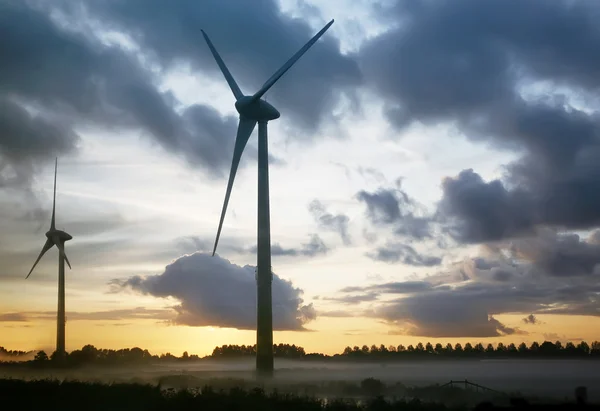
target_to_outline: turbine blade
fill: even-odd
[[[243,95],[239,87],[219,54],[206,33],[202,29],[201,31],[207,44],[210,49],[212,54],[225,78],[236,99],[239,100]]]
[[[226,193],[223,205],[215,242],[212,255],[214,256],[216,251],[222,228],[235,177],[242,154],[247,143],[256,125],[256,121],[240,117],[235,144],[233,157]]]
[[[26,277],[26,279],[30,276],[36,266],[42,257],[49,249],[53,247],[54,243],[49,239],[47,239],[39,255],[30,271]]]
[[[72,269],[71,266],[71,265],[66,255],[64,247],[64,243],[61,242],[58,237],[53,237],[54,244],[56,245],[59,250],[60,254],[65,260],[70,269]]]
[[[265,82],[261,89],[252,96],[253,101],[260,99],[297,61],[329,28],[329,27],[334,23],[333,19],[310,40],[293,56],[274,74]]]
[[[57,157],[55,160],[55,167],[54,186],[53,205],[51,221],[51,230],[55,230],[55,212],[56,192],[56,188],[57,168]]]

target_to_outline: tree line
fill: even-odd
[[[579,358],[600,357],[600,342],[594,341],[591,345],[584,341],[577,344],[570,342],[563,345],[559,340],[554,343],[548,341],[542,343],[534,342],[529,345],[521,342],[518,346],[513,343],[506,345],[499,343],[494,347],[491,343],[485,346],[481,343],[472,344],[467,342],[464,346],[458,342],[454,345],[449,343],[445,345],[438,343],[434,345],[429,342],[425,344],[389,346],[381,345],[346,347],[341,356],[349,358],[537,358]]]
[[[545,341],[541,344],[534,342],[529,345],[522,343],[518,345],[498,343],[497,346],[467,343],[463,346],[459,343],[453,345],[449,343],[445,345],[427,343],[423,344],[390,346],[380,345],[346,347],[342,353],[331,355],[319,353],[307,353],[303,347],[292,344],[273,344],[273,351],[276,358],[312,360],[336,359],[346,361],[362,360],[387,361],[411,359],[484,358],[600,358],[600,342],[596,341],[590,344],[584,341],[577,344]],[[185,351],[180,357],[167,352],[161,355],[151,354],[148,350],[137,347],[117,350],[96,348],[92,345],[85,345],[82,349],[72,351],[63,358],[59,358],[55,353],[49,356],[43,351],[38,351],[30,362],[35,365],[50,364],[61,362],[72,365],[91,364],[117,365],[128,364],[143,364],[159,362],[191,362],[209,359],[232,359],[256,356],[256,345],[224,345],[215,347],[210,355],[202,357]],[[1,363],[22,363],[24,358],[33,354],[31,351],[8,350],[0,346]]]

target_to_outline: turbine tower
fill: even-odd
[[[202,29],[202,33],[211,52],[235,97],[235,107],[239,115],[239,122],[230,173],[212,255],[215,255],[234,180],[242,154],[251,134],[258,122],[258,198],[257,279],[257,347],[256,368],[259,373],[270,375],[273,371],[273,338],[272,315],[272,299],[271,288],[272,284],[269,193],[267,123],[280,117],[279,111],[270,104],[261,98],[331,26],[335,20],[332,20],[322,29],[264,83],[260,90],[253,95],[244,95],[206,33]]]
[[[31,274],[43,255],[55,245],[59,251],[58,301],[57,320],[57,331],[56,354],[60,358],[64,358],[65,352],[65,325],[66,321],[65,312],[65,260],[71,270],[70,263],[65,253],[64,243],[73,237],[64,231],[56,229],[55,220],[56,190],[57,158],[55,164],[54,189],[53,205],[50,229],[46,234],[47,239],[38,257],[26,278],[27,279]]]

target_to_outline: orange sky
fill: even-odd
[[[600,318],[577,316],[538,316],[543,324],[528,326],[520,323],[523,315],[503,315],[495,317],[509,326],[518,326],[530,334],[485,339],[469,338],[444,338],[440,339],[389,334],[390,328],[371,319],[361,318],[320,318],[309,326],[315,332],[274,332],[275,343],[293,343],[304,347],[309,352],[320,352],[331,354],[342,352],[345,346],[381,344],[390,345],[408,345],[420,342],[463,343],[469,342],[498,343],[543,341],[553,333],[552,340],[575,341],[583,339],[589,342],[600,339]],[[119,321],[102,321],[76,320],[67,323],[67,350],[79,349],[86,344],[92,344],[100,348],[110,348],[114,349],[138,346],[157,354],[169,352],[179,356],[184,351],[201,355],[209,354],[215,346],[225,344],[255,344],[255,333],[251,331],[205,327],[169,326],[150,320]],[[52,350],[55,344],[56,322],[49,320],[24,323],[14,322],[0,326],[1,333],[0,344],[8,349],[34,350],[41,349]]]

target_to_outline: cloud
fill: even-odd
[[[389,324],[394,332],[431,337],[488,337],[524,333],[516,324],[505,324],[495,317],[505,314],[523,314],[527,316],[522,322],[529,324],[540,323],[536,316],[554,314],[600,316],[600,304],[598,278],[600,273],[589,249],[597,245],[598,233],[592,233],[585,241],[574,235],[564,235],[543,231],[538,236],[482,247],[479,256],[466,259],[434,274],[418,280],[381,283],[365,287],[349,286],[339,291],[346,296],[334,297],[342,301],[359,293],[368,296],[375,303],[364,315],[382,320]]]
[[[576,338],[570,338],[564,335],[560,335],[556,333],[546,333],[542,334],[546,342],[547,341],[554,341],[571,342],[584,341],[584,339],[575,337]]]
[[[442,182],[443,195],[432,218],[442,231],[461,243],[483,243],[481,254],[424,279],[436,286],[380,305],[373,315],[411,334],[435,336],[493,336],[521,332],[514,326],[500,323],[495,317],[508,312],[528,315],[557,314],[598,316],[600,312],[598,293],[598,231],[585,238],[564,231],[590,231],[600,225],[600,118],[595,110],[600,82],[596,75],[600,61],[593,52],[600,44],[593,18],[600,10],[597,2],[531,1],[525,5],[515,0],[432,2],[412,2],[399,0],[384,8],[386,19],[400,24],[365,43],[358,56],[367,84],[384,99],[386,117],[400,134],[411,124],[448,125],[472,141],[514,153],[517,159],[504,166],[502,178],[487,180],[469,167]],[[394,189],[382,188],[374,192],[361,192],[358,198],[367,205],[367,215],[375,225],[396,227],[409,201]]]
[[[254,290],[256,286],[254,267],[248,266],[241,267],[219,257],[201,253],[183,256],[168,265],[162,274],[144,277],[134,276],[125,280],[115,279],[110,283],[115,291],[122,291],[128,288],[145,295],[150,295],[161,298],[173,297],[180,302],[174,308],[176,315],[172,322],[179,325],[228,327],[247,330],[256,328],[256,296]],[[303,305],[302,290],[293,287],[292,283],[273,274],[272,290],[273,300],[273,326],[275,330],[305,330],[304,325],[317,317],[313,304]]]
[[[252,94],[304,44],[316,33],[305,21],[289,17],[281,12],[278,3],[272,0],[260,0],[249,3],[243,0],[212,0],[200,3],[192,0],[185,0],[169,5],[159,0],[144,1],[134,0],[125,2],[107,1],[102,2],[90,1],[85,3],[93,15],[108,26],[128,34],[144,49],[152,53],[164,68],[170,68],[182,63],[191,65],[192,69],[210,74],[220,81],[224,81],[207,47],[203,42],[200,30],[204,29],[209,35],[245,94]],[[329,32],[297,63],[290,75],[281,79],[269,93],[269,101],[279,108],[283,115],[307,131],[314,131],[326,118],[344,90],[348,90],[362,84],[362,76],[355,59],[340,53],[338,40]]]
[[[534,325],[543,323],[533,314],[531,314],[521,320],[526,324],[529,324]]]
[[[0,322],[25,322],[27,321],[27,317],[21,313],[3,313],[5,314],[0,314]]]
[[[169,309],[147,309],[143,307],[128,309],[120,309],[100,311],[90,312],[85,312],[69,311],[67,314],[68,320],[103,321],[112,321],[138,319],[145,320],[160,320],[165,321],[173,319],[174,315],[173,311]],[[56,320],[56,311],[48,311],[46,312],[27,312],[21,314],[28,319]]]
[[[530,213],[529,195],[519,190],[508,192],[499,180],[487,183],[471,169],[462,171],[456,178],[447,178],[442,182],[443,196],[439,209],[445,214],[454,218],[448,226],[449,233],[456,239],[466,242],[484,242],[497,240],[531,232],[534,220]]]
[[[440,257],[425,255],[418,252],[412,247],[408,245],[397,243],[390,243],[385,246],[377,248],[374,252],[366,254],[372,259],[392,264],[400,262],[407,265],[423,267],[428,267],[440,265],[442,261]]]
[[[302,256],[307,257],[314,257],[318,255],[325,254],[330,250],[318,235],[314,234],[310,236],[310,242],[302,244],[301,248],[285,248],[276,243],[271,246],[271,255],[275,257],[279,256],[294,257]],[[257,247],[253,246],[247,251],[253,254],[257,252]]]
[[[365,293],[353,295],[349,295],[341,297],[323,297],[320,299],[327,301],[332,301],[339,302],[345,304],[358,304],[364,302],[371,302],[377,300],[379,294],[374,292]]]
[[[600,244],[597,240],[600,230],[596,230],[590,234],[588,238],[582,239],[578,234],[561,233],[548,229],[540,229],[534,237],[518,239],[511,242],[510,251],[515,258],[531,262],[534,268],[548,275],[559,277],[587,276],[596,277],[600,274]]]
[[[351,238],[348,232],[349,218],[346,214],[338,214],[334,215],[327,211],[325,205],[315,199],[309,204],[308,208],[313,217],[318,224],[320,228],[338,233],[343,241],[344,245],[350,245],[352,242]]]
[[[11,187],[22,187],[28,185],[38,165],[60,154],[75,151],[79,136],[72,131],[68,125],[49,118],[45,118],[43,114],[32,115],[21,105],[5,97],[0,92],[0,188]]]
[[[443,181],[444,195],[438,211],[447,218],[455,220],[451,232],[456,239],[470,243],[493,241],[529,233],[540,224],[569,229],[586,229],[600,225],[600,161],[600,134],[598,114],[592,111],[600,83],[596,75],[600,62],[593,52],[600,44],[593,17],[600,9],[596,2],[532,1],[524,5],[516,0],[502,1],[459,0],[451,2],[431,2],[421,3],[398,1],[386,11],[386,17],[403,23],[369,41],[360,51],[359,60],[369,86],[385,100],[387,117],[400,131],[416,121],[425,125],[451,124],[469,139],[486,143],[518,154],[520,158],[507,166],[504,179],[486,182],[476,172],[467,169],[454,178]]]
[[[393,236],[384,243],[366,254],[371,259],[391,264],[398,263],[420,267],[430,267],[440,265],[442,261],[440,257],[421,253],[412,246],[406,243],[415,241],[433,241],[435,233],[436,246],[440,248],[445,244],[444,235],[445,226],[441,226],[436,216],[429,213],[402,189],[402,179],[397,179],[394,188],[382,187],[373,192],[362,190],[357,193],[356,198],[366,206],[365,214],[368,220],[376,229],[391,228]],[[376,238],[367,235],[367,242],[375,243]]]
[[[274,257],[314,257],[330,252],[329,248],[317,234],[312,234],[309,241],[296,248],[286,248],[277,243],[271,244],[271,255]],[[187,236],[176,239],[176,243],[178,248],[182,253],[189,254],[199,251],[204,252],[212,252],[214,240],[197,236]],[[246,248],[241,240],[230,240],[224,242],[219,248],[221,251],[226,250],[231,253],[240,254],[256,254],[257,250],[256,245]]]
[[[405,294],[428,291],[432,289],[433,285],[427,281],[418,280],[414,281],[392,282],[378,284],[366,287],[345,287],[339,291],[347,293],[349,292],[364,291],[366,290],[375,291],[379,293],[396,294]]]
[[[0,47],[0,70],[3,74],[0,84],[0,135],[0,168],[8,167],[17,175],[13,179],[26,181],[32,177],[33,161],[48,160],[56,155],[74,152],[79,138],[73,129],[81,126],[123,131],[136,131],[150,137],[166,150],[185,159],[192,166],[201,168],[214,176],[223,176],[230,164],[237,121],[236,117],[224,117],[211,107],[196,105],[175,109],[180,104],[170,93],[159,90],[157,74],[140,62],[139,53],[123,47],[108,44],[95,36],[95,31],[77,31],[77,26],[66,28],[57,17],[59,10],[68,21],[79,21],[83,26],[90,19],[74,12],[82,8],[68,8],[65,3],[33,2],[10,2],[3,4],[0,22],[5,36],[14,40]]]
[[[375,168],[371,167],[357,167],[357,171],[365,180],[369,181],[373,181],[379,184],[385,183],[386,179],[385,175],[379,170]]]
[[[401,179],[398,179],[394,188],[386,188],[382,187],[374,192],[368,192],[364,190],[359,191],[356,196],[358,200],[366,205],[366,215],[370,222],[377,226],[393,226],[395,235],[409,239],[415,239],[420,240],[432,238],[434,217],[426,214],[420,205],[403,190],[401,186]]]
[[[509,327],[494,318],[483,297],[467,286],[459,290],[451,290],[444,289],[412,295],[382,306],[374,311],[374,316],[401,328],[404,332],[410,335],[433,337],[488,337],[515,334],[520,331],[515,328]]]
[[[318,316],[320,317],[341,318],[352,317],[356,316],[356,313],[348,311],[341,310],[337,310],[321,311],[322,310],[318,311]]]
[[[132,243],[129,239],[128,231],[150,227],[145,220],[139,221],[126,219],[120,215],[109,212],[91,215],[88,210],[63,208],[57,209],[57,227],[64,229],[73,236],[74,240],[67,243],[66,252],[76,272],[87,272],[106,269],[121,269],[125,266],[139,264],[140,261],[161,263],[178,255],[174,248],[167,244],[143,240]],[[6,286],[22,284],[41,250],[46,239],[44,235],[50,224],[52,198],[40,204],[33,202],[20,190],[12,196],[8,192],[0,197],[0,259],[3,263],[0,269],[0,276]],[[38,282],[56,281],[56,262],[57,250],[54,246],[42,259],[31,276],[27,281]],[[98,281],[97,276],[76,276],[70,277],[74,287],[82,286],[89,287],[91,282]]]
[[[406,201],[407,197],[402,192],[399,198],[396,195],[392,190],[381,189],[374,193],[369,193],[365,191],[360,191],[357,195],[358,199],[367,205],[367,214],[371,221],[376,224],[389,224],[395,222],[401,218],[400,201]]]

